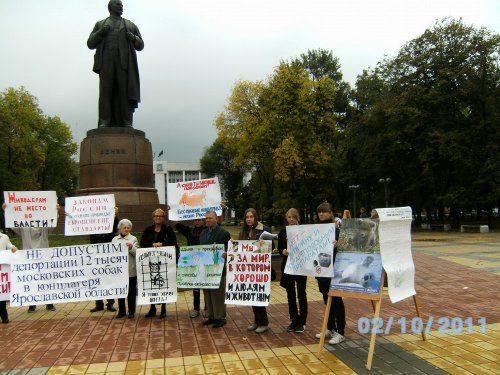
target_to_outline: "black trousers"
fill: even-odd
[[[193,289],[193,304],[194,310],[200,311],[200,289]]]
[[[265,306],[252,306],[252,308],[254,315],[254,322],[259,326],[267,326],[269,323],[268,319],[267,310]]]
[[[286,288],[289,311],[291,321],[298,325],[306,325],[308,313],[308,307],[306,287],[307,283],[307,276],[291,275],[287,275],[290,279],[290,284]],[[299,303],[297,306],[297,297]]]
[[[128,311],[129,314],[135,314],[136,308],[137,285],[137,277],[129,277],[129,287],[127,299]],[[125,298],[118,298],[118,315],[122,315],[126,314]]]
[[[7,321],[8,319],[8,314],[6,304],[7,306],[7,301],[0,301],[0,317],[2,321]]]
[[[338,332],[339,334],[344,335],[346,323],[345,318],[345,308],[341,297],[332,297],[332,304],[330,310],[328,319],[327,328],[332,331],[334,330]],[[330,291],[331,278],[319,277],[315,279],[317,279],[319,290],[322,294],[325,305],[326,303],[327,305],[329,289]]]

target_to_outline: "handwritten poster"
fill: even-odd
[[[11,251],[0,251],[0,301],[6,301],[10,300],[10,275]]]
[[[221,191],[218,177],[200,180],[172,183],[167,184],[167,200],[170,207],[169,218],[176,221],[189,220],[199,218],[204,218],[207,211],[215,211],[218,215],[222,215],[221,199]]]
[[[224,245],[220,244],[208,245],[186,246],[180,248],[180,254],[178,262],[177,277],[177,284],[179,288],[189,288],[216,289],[219,287],[224,266],[225,261],[222,255],[224,252]]]
[[[57,227],[57,196],[55,191],[4,191],[5,213],[5,226],[8,228],[32,228],[53,227]]]
[[[67,197],[65,200],[65,235],[69,236],[93,234],[108,233],[113,232],[113,227],[115,212],[115,199],[112,193],[107,195],[95,195],[76,197]]]
[[[339,234],[338,247],[334,267],[334,276],[332,280],[331,288],[339,290],[343,290],[366,293],[378,293],[381,287],[382,267],[380,252],[380,245],[378,231],[378,220],[364,219],[344,219],[342,222],[342,229]]]
[[[398,207],[394,208],[378,208],[376,209],[380,219],[379,232],[382,263],[387,275],[388,285],[388,292],[392,303],[397,302],[416,294],[414,283],[415,277],[415,268],[412,257],[411,248],[411,229],[412,211],[410,207]]]
[[[137,273],[138,293],[137,304],[144,305],[162,303],[172,303],[177,301],[176,263],[176,251],[175,247],[161,247],[157,248],[142,248],[137,250],[136,255],[136,265]]]
[[[97,244],[75,245],[42,249],[19,250],[12,255],[11,272],[11,293],[10,306],[36,305],[55,303],[86,301],[106,299],[125,298],[128,292],[128,250],[126,244],[106,243],[104,244]]]
[[[335,239],[335,224],[329,224],[296,225],[286,226],[287,236],[287,247],[289,254],[286,266],[284,272],[288,274],[323,277],[333,277],[333,242]]]
[[[250,240],[246,241],[239,240],[233,242],[231,249],[227,254],[227,271],[225,301],[226,304],[259,306],[269,306],[271,289],[271,241],[254,241]]]

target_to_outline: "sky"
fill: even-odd
[[[312,48],[330,50],[340,61],[344,79],[353,85],[364,69],[372,68],[386,56],[395,56],[404,43],[420,35],[437,20],[445,17],[460,18],[466,23],[500,32],[500,0],[219,0],[122,0],[124,5],[123,17],[133,21],[141,32],[146,47],[138,55],[141,86],[141,102],[134,115],[134,128],[144,131],[157,156],[163,149],[163,155],[158,159],[173,162],[196,162],[217,137],[213,119],[224,109],[234,84],[240,80],[266,80],[281,61],[294,59]],[[97,127],[98,76],[92,70],[94,51],[87,48],[86,41],[96,22],[108,16],[107,0],[0,0],[0,91],[23,86],[38,99],[40,107],[45,115],[58,116],[70,126],[75,141],[79,144],[86,136],[87,131]]]

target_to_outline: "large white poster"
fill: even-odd
[[[221,199],[221,191],[218,177],[214,178],[192,181],[173,183],[167,184],[167,200],[170,207],[169,214],[169,219],[176,221],[189,220],[199,218],[204,218],[207,211],[215,211],[219,216],[222,215]]]
[[[137,301],[138,305],[144,305],[162,303],[172,303],[177,301],[176,263],[176,251],[175,247],[160,247],[156,248],[141,248],[136,251],[136,265],[137,273],[138,295]]]
[[[226,304],[257,306],[269,306],[271,289],[271,254],[272,242],[262,240],[258,241],[246,240],[234,241],[227,254],[227,271],[225,301]]]
[[[411,228],[412,214],[411,207],[397,207],[395,208],[377,208],[376,210],[380,219],[379,229],[380,249],[382,259],[382,263],[387,275],[388,283],[388,291],[390,299],[394,303],[416,294],[414,283],[415,277],[415,269],[411,252]]]
[[[5,213],[5,226],[8,228],[28,228],[57,227],[57,196],[55,191],[4,191]]]
[[[75,197],[67,197],[65,200],[65,235],[68,236],[93,234],[108,233],[113,232],[113,227],[115,212],[115,199],[113,194],[97,195]]]
[[[11,306],[20,306],[108,299],[126,298],[128,290],[128,250],[126,244],[109,243],[99,244],[73,245],[72,246],[41,249],[19,250],[12,255],[11,274]]]
[[[335,224],[331,224],[295,225],[286,227],[287,235],[287,249],[289,254],[286,266],[284,272],[288,274],[322,277],[333,277],[333,242],[335,239]]]

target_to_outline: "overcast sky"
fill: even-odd
[[[486,27],[500,33],[500,0],[203,0],[124,0],[124,17],[131,20],[139,27],[145,44],[144,50],[138,53],[142,101],[134,116],[134,127],[144,131],[152,143],[154,152],[165,151],[160,160],[177,161],[198,161],[203,151],[215,138],[214,117],[223,109],[234,83],[239,80],[265,80],[281,60],[294,58],[310,49],[320,48],[332,51],[340,60],[345,80],[353,84],[362,70],[372,67],[386,55],[393,57],[404,43],[420,35],[437,20],[445,17],[462,18],[465,23]],[[96,21],[108,17],[107,0],[0,0],[0,92],[9,87],[24,87],[38,98],[41,109],[47,115],[58,115],[71,127],[75,141],[81,143],[88,130],[97,127],[98,74],[92,72],[93,52],[87,48],[86,41]]]

